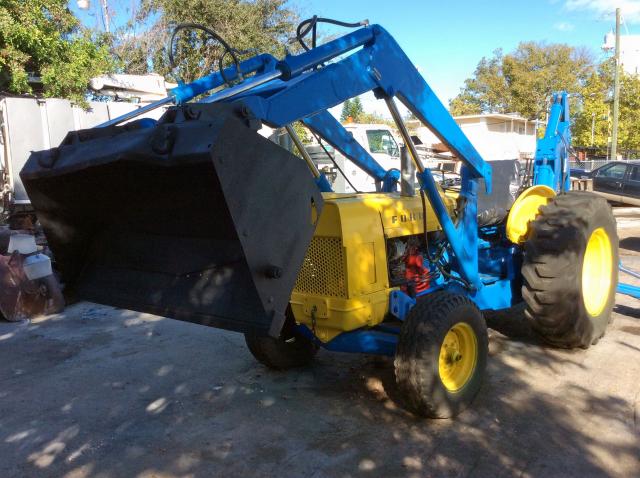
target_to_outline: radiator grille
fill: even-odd
[[[344,254],[341,237],[313,237],[297,279],[294,291],[308,294],[347,298]]]

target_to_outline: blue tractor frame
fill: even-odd
[[[484,187],[487,193],[491,192],[491,167],[481,156],[391,35],[378,25],[369,25],[297,55],[287,55],[282,61],[268,54],[261,54],[187,84],[179,84],[165,99],[103,124],[105,126],[119,123],[163,105],[186,103],[215,89],[214,93],[199,100],[203,102],[242,102],[266,125],[285,128],[298,120],[375,179],[381,192],[396,191],[400,175],[398,170],[384,170],[327,110],[346,100],[370,91],[386,102],[416,166],[420,187],[430,202],[446,237],[447,246],[444,257],[451,269],[449,277],[440,279],[425,294],[444,289],[467,296],[482,310],[503,310],[520,303],[522,249],[506,240],[504,227],[479,228],[477,220],[478,187]],[[438,186],[430,171],[422,165],[396,106],[396,98],[442,141],[462,163],[459,212],[455,220],[449,215]],[[554,94],[546,136],[538,143],[534,171],[534,184],[546,184],[558,192],[569,189],[567,158],[570,139],[567,94]],[[394,355],[400,326],[383,323],[376,327],[342,333],[327,343],[318,343],[328,350],[388,355]],[[398,290],[390,295],[389,312],[400,322],[417,301]],[[323,175],[315,170],[317,185],[322,192],[331,192],[331,186]],[[314,339],[312,331],[300,324],[300,332]]]

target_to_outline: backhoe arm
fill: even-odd
[[[545,185],[557,192],[562,192],[570,190],[570,176],[568,166],[569,147],[571,143],[568,96],[566,92],[553,93],[552,104],[544,137],[538,140],[534,160],[533,185]]]

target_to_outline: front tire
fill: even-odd
[[[295,329],[295,321],[290,311],[287,311],[287,318],[280,337],[276,338],[267,336],[250,333],[245,333],[245,341],[252,355],[261,363],[269,368],[276,370],[285,370],[302,367],[306,366],[311,363],[318,351],[319,347],[311,340],[299,334]]]
[[[606,200],[592,193],[575,191],[556,196],[549,204],[540,208],[540,214],[531,224],[530,235],[525,245],[525,255],[522,268],[523,282],[522,292],[526,305],[525,314],[535,332],[550,344],[563,348],[588,347],[598,341],[604,334],[611,317],[618,279],[618,241],[615,219]]]
[[[396,379],[400,393],[408,409],[417,415],[434,418],[449,418],[457,415],[471,403],[479,391],[485,372],[488,350],[487,328],[482,315],[474,303],[465,297],[444,291],[438,291],[421,298],[406,317],[401,329],[397,347],[395,362]]]

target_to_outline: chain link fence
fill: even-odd
[[[583,170],[588,172],[593,170],[609,162],[609,160],[603,159],[597,159],[595,160],[589,160],[581,161],[573,160],[569,162],[570,169],[578,169]]]

